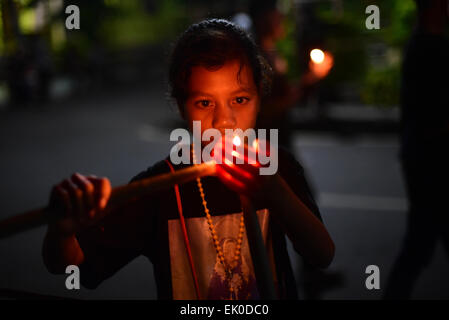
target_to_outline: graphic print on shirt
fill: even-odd
[[[186,226],[191,247],[192,255],[200,289],[201,298],[220,300],[221,299],[258,299],[259,297],[246,235],[246,230],[243,236],[241,248],[241,256],[237,264],[232,270],[232,277],[227,277],[223,266],[218,258],[206,217],[186,218]],[[173,299],[196,299],[195,287],[193,279],[179,219],[168,220],[168,226],[171,272],[172,279]],[[211,216],[227,266],[234,259],[239,231],[239,225],[242,213],[235,213],[217,216]],[[269,249],[269,254],[272,270],[274,269],[271,240],[269,233],[269,212],[266,208],[257,212],[262,233],[265,244]],[[231,293],[230,285],[235,292]]]

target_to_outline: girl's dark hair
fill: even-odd
[[[209,69],[213,69],[221,67],[228,61],[236,59],[241,62],[241,68],[245,63],[251,68],[254,81],[261,96],[268,94],[271,86],[271,67],[262,55],[255,43],[245,31],[233,23],[223,19],[209,19],[196,24],[191,25],[179,38],[175,44],[171,57],[169,69],[169,88],[171,97],[175,99],[182,114],[183,106],[187,97],[187,88],[192,66],[203,66]]]

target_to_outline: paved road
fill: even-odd
[[[393,136],[379,137],[358,137],[351,140],[341,139],[329,136],[310,136],[299,134],[295,140],[297,153],[308,170],[310,179],[317,193],[317,199],[325,222],[336,244],[337,249],[335,259],[328,272],[342,274],[344,278],[343,285],[325,292],[322,298],[329,299],[379,299],[386,282],[388,273],[399,250],[405,229],[407,203],[400,168],[397,157],[398,151],[397,139]],[[440,299],[449,297],[449,263],[440,244],[432,264],[419,280],[413,297],[417,299]],[[366,277],[365,268],[372,263],[380,268],[381,290],[367,290],[364,285]]]
[[[175,108],[166,102],[162,90],[150,91],[137,90],[124,94],[100,94],[93,99],[79,98],[71,102],[60,102],[41,110],[24,110],[0,113],[0,218],[45,204],[52,185],[73,172],[92,173],[109,177],[114,185],[126,183],[133,176],[167,154],[170,149],[168,134],[177,116]],[[394,258],[397,254],[404,231],[406,203],[397,157],[398,147],[394,136],[361,136],[351,139],[325,135],[300,133],[295,138],[295,153],[301,159],[315,190],[324,220],[336,243],[337,250],[334,262],[327,272],[343,275],[343,283],[324,292],[322,297],[326,299],[379,299]],[[44,227],[0,241],[0,287],[75,298],[156,298],[151,264],[144,258],[138,258],[101,285],[97,290],[67,291],[64,286],[65,276],[51,276],[43,266],[40,253]],[[416,287],[415,298],[449,298],[449,263],[439,246],[433,262]],[[371,264],[379,266],[381,273],[381,290],[368,291],[365,287],[365,267]],[[300,268],[296,255],[292,253],[295,269]]]

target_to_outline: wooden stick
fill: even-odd
[[[107,212],[116,206],[127,202],[131,200],[153,192],[171,187],[176,184],[180,184],[188,182],[199,177],[215,174],[215,163],[211,162],[189,167],[172,173],[168,173],[144,179],[125,185],[113,188],[107,206],[103,212]],[[275,289],[273,279],[273,275],[270,267],[267,252],[263,240],[262,235],[256,213],[250,200],[242,194],[241,199],[248,242],[253,263],[257,284],[261,299],[276,299]],[[49,222],[50,218],[47,212],[47,207],[43,207],[0,221],[0,239],[43,225]],[[102,215],[99,220],[104,216]]]
[[[125,203],[131,200],[156,191],[169,188],[176,184],[186,183],[199,177],[215,174],[215,162],[207,162],[179,170],[173,173],[167,173],[152,177],[140,180],[124,185],[113,188],[107,206],[99,217],[100,221],[112,208]],[[51,218],[48,213],[47,207],[43,207],[38,209],[32,210],[6,219],[0,222],[0,239],[46,224]]]
[[[269,262],[267,251],[263,239],[262,234],[256,212],[250,200],[247,196],[242,195],[240,196],[243,212],[245,225],[250,252],[252,259],[258,290],[260,295],[260,299],[265,300],[272,300],[276,299],[276,295],[272,271]]]

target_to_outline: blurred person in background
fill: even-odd
[[[449,178],[449,158],[447,149],[449,145],[449,41],[444,34],[449,15],[449,0],[416,0],[418,16],[417,26],[405,50],[402,71],[401,106],[401,152],[400,156],[405,180],[409,206],[406,232],[401,251],[395,263],[387,285],[384,297],[388,299],[410,299],[415,283],[422,272],[430,263],[438,240],[442,239],[446,253],[449,254],[449,211],[446,203],[447,193],[447,182]]]
[[[291,81],[287,75],[289,68],[288,62],[279,52],[276,47],[277,42],[283,39],[286,35],[284,14],[276,6],[276,1],[270,0],[266,1],[253,1],[250,9],[256,41],[263,54],[273,69],[273,80],[270,94],[262,99],[260,112],[257,121],[257,127],[265,129],[278,129],[280,146],[292,151],[292,127],[290,110],[305,100],[311,95],[321,80],[325,78],[333,67],[333,57],[329,52],[325,52],[324,60],[320,63],[315,63],[309,59],[308,70],[298,81]],[[320,299],[323,292],[332,287],[341,285],[342,279],[340,273],[332,273],[310,266],[301,257],[302,267],[299,272],[304,285],[304,298],[308,300]],[[313,184],[310,189],[313,195]]]
[[[47,45],[40,34],[31,34],[33,35],[22,36],[17,49],[7,58],[7,77],[11,98],[12,104],[16,106],[31,106],[37,103],[44,103],[48,101],[50,90],[50,84],[53,72],[53,66],[50,51]]]
[[[277,42],[285,37],[284,16],[276,7],[276,1],[266,1],[261,3],[258,1],[253,3],[250,9],[255,33],[256,40],[263,54],[272,67],[274,73],[271,94],[264,99],[261,104],[261,110],[257,122],[259,128],[279,130],[279,144],[287,148],[291,148],[291,123],[289,115],[290,109],[296,106],[308,96],[319,81],[327,76],[333,66],[333,56],[326,51],[324,59],[321,63],[314,63],[310,60],[308,72],[301,77],[299,81],[294,82],[287,77],[287,73],[289,68],[287,60],[277,51],[276,46]]]

